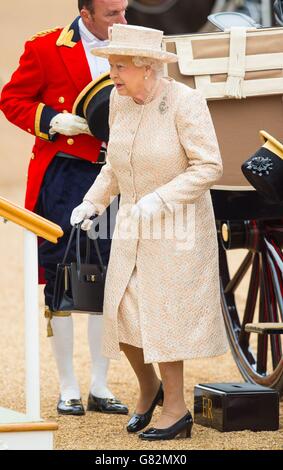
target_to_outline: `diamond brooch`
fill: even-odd
[[[159,105],[159,111],[161,114],[165,114],[168,111],[169,107],[167,103],[167,96],[164,96],[163,95],[162,100]]]

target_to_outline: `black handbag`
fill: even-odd
[[[265,144],[252,156],[242,164],[242,171],[244,175],[253,187],[261,194],[273,202],[283,202],[283,145],[277,140],[266,132],[260,130],[260,134]]]
[[[97,239],[90,241],[89,237],[87,237],[85,262],[82,264],[81,257],[80,242],[81,224],[73,227],[67,246],[63,261],[57,265],[56,277],[55,282],[53,300],[53,311],[70,311],[94,313],[99,314],[103,314],[103,307],[105,280],[107,268],[103,263]],[[76,262],[66,263],[71,246],[72,240],[76,232]],[[98,257],[99,264],[92,264],[89,262],[90,258],[90,253],[91,243],[93,243]]]

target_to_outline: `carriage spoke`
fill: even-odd
[[[268,251],[267,256],[268,263],[271,271],[276,297],[277,302],[279,309],[282,323],[283,321],[283,281],[282,283],[283,275],[283,259],[281,251],[275,244],[274,242],[269,240],[265,239],[265,243]]]
[[[268,307],[267,294],[265,282],[263,262],[263,257],[261,254],[260,283],[260,293],[259,316],[259,322],[268,322]],[[267,370],[267,356],[268,336],[259,333],[257,343],[258,343],[257,350],[257,372],[262,375],[265,375]]]
[[[225,288],[224,293],[227,294],[234,293],[236,289],[242,280],[249,268],[252,262],[253,254],[251,251],[249,251],[239,268]]]
[[[239,317],[237,311],[235,307],[235,300],[234,293],[224,294],[224,289],[228,283],[230,278],[229,273],[229,269],[227,259],[227,254],[225,250],[220,243],[219,248],[219,262],[221,277],[221,282],[223,290],[223,293],[225,297],[225,302],[229,310],[229,316],[232,323],[234,331],[240,331],[240,324]]]
[[[263,268],[264,282],[266,290],[267,310],[268,317],[267,321],[274,323],[278,322],[278,312],[276,299],[275,292],[272,281],[272,275],[270,267],[266,254],[263,254]],[[279,362],[281,357],[282,352],[281,347],[281,340],[279,335],[271,335],[270,338],[271,351],[272,359],[273,369],[275,369]]]
[[[227,260],[227,255],[226,251],[221,244],[220,242],[219,244],[219,259],[220,275],[223,287],[224,288],[228,283],[230,278],[229,275],[229,270]]]
[[[275,369],[280,362],[282,355],[282,350],[281,341],[279,335],[270,335],[270,342],[272,357],[272,361],[273,369]]]
[[[248,323],[252,323],[254,316],[259,286],[259,256],[256,252],[253,258],[253,263],[248,292],[247,298],[247,302],[245,308],[241,329],[239,336],[239,344],[244,350],[248,350],[249,343],[250,333],[245,331],[245,325]]]
[[[281,320],[283,323],[283,298],[281,293],[282,285],[282,279],[281,274],[278,270],[276,263],[273,258],[268,255],[267,258],[270,269],[271,274],[277,303],[278,305],[281,318],[280,322]]]

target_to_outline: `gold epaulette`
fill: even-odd
[[[58,27],[55,27],[57,28],[49,29],[47,30],[41,31],[37,33],[33,36],[32,37],[32,38],[28,40],[31,41],[32,41],[39,37],[42,37],[54,32],[62,28]]]
[[[70,29],[71,25],[67,25],[62,31],[58,39],[57,40],[56,44],[58,47],[62,46],[66,46],[70,48],[73,48],[76,44],[77,43],[73,41],[74,31],[73,29]]]

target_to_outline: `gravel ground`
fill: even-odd
[[[41,314],[40,327],[41,357],[41,403],[42,417],[47,420],[56,420],[60,428],[55,434],[55,449],[62,449],[185,449],[233,449],[242,450],[249,449],[258,450],[283,449],[283,405],[281,401],[281,415],[280,430],[276,432],[241,432],[223,433],[197,425],[193,427],[192,439],[178,439],[161,443],[148,443],[140,442],[136,435],[128,435],[125,429],[128,417],[93,413],[88,413],[82,417],[58,417],[56,411],[58,392],[57,376],[49,342],[46,336],[45,320]],[[1,285],[0,308],[1,341],[0,406],[24,412],[24,326],[23,303],[23,233],[21,229],[10,223],[6,225],[0,223],[1,264],[0,273]],[[188,409],[193,409],[193,388],[197,383],[230,382],[243,381],[239,373],[229,351],[222,357],[187,361],[185,367],[185,385]],[[75,366],[81,386],[83,400],[86,403],[89,388],[90,364],[87,342],[87,316],[76,314],[75,319]],[[123,355],[121,361],[112,361],[109,375],[109,384],[114,393],[124,402],[128,404],[131,413],[134,409],[137,393],[137,385],[134,375]],[[6,197],[15,202],[22,201],[22,189],[10,187],[1,187],[0,195]],[[43,313],[43,297],[40,291],[41,311]]]

